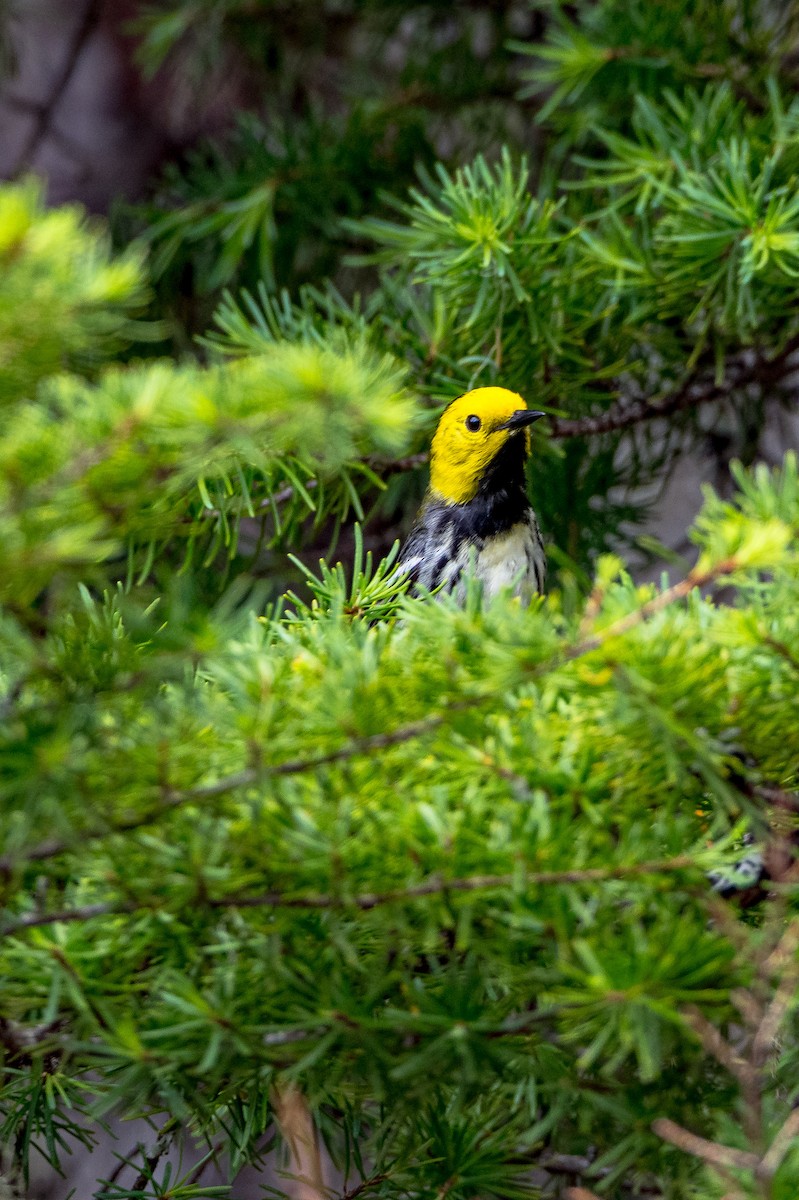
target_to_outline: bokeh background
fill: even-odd
[[[207,331],[224,289],[286,288],[293,299],[302,285],[331,279],[346,298],[371,292],[375,268],[351,265],[366,244],[346,219],[395,215],[385,196],[402,197],[436,161],[457,168],[481,153],[494,160],[503,144],[528,157],[532,187],[555,193],[574,172],[568,153],[597,149],[591,126],[616,111],[620,127],[628,124],[635,90],[662,97],[667,88],[727,84],[756,112],[766,104],[763,76],[779,61],[783,85],[793,86],[797,58],[794,5],[726,3],[714,25],[712,5],[679,2],[652,20],[645,4],[581,4],[563,9],[545,0],[419,4],[393,0],[158,0],[6,0],[2,10],[5,70],[0,93],[0,176],[12,180],[32,171],[44,179],[51,204],[76,201],[109,218],[118,244],[142,235],[148,245],[155,296],[151,314],[162,322],[163,338],[135,348],[145,353],[204,353],[196,339]],[[774,387],[749,386],[731,402],[701,407],[676,443],[672,422],[650,422],[643,462],[630,442],[618,438],[573,471],[600,478],[617,527],[630,533],[621,546],[642,578],[656,578],[673,564],[670,552],[692,558],[685,532],[700,505],[703,481],[728,494],[730,461],[780,463],[785,449],[799,445],[795,375],[785,370]],[[424,468],[392,486],[391,501],[370,523],[366,544],[380,554],[404,531],[424,486]],[[580,61],[580,40],[553,59],[564,19],[599,43],[615,41],[602,67]],[[330,544],[326,532],[306,539],[309,562]],[[740,26],[737,54],[729,55],[729,36]],[[672,44],[681,19],[686,33],[681,45]]]

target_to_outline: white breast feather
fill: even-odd
[[[489,600],[502,589],[513,587],[516,594],[526,601],[537,591],[533,564],[537,550],[530,525],[525,522],[514,526],[505,533],[487,539],[477,557],[474,576],[482,582],[484,599]]]

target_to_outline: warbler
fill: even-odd
[[[546,559],[539,526],[527,494],[525,468],[530,448],[530,425],[546,414],[528,409],[520,395],[500,387],[483,387],[471,391],[453,401],[442,414],[431,444],[429,488],[412,531],[400,553],[398,570],[426,589],[453,592],[462,600],[466,575],[472,575],[481,582],[484,600],[490,600],[500,589],[509,588],[526,603],[545,586]]]

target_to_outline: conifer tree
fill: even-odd
[[[94,1200],[234,1197],[236,1173],[253,1163],[287,1196],[424,1200],[625,1197],[787,1200],[799,1190],[799,896],[794,845],[799,788],[799,468],[793,452],[774,468],[755,460],[766,411],[793,404],[799,337],[797,5],[690,0],[528,5],[294,4],[263,0],[166,0],[142,7],[136,23],[142,64],[186,88],[242,61],[269,90],[272,111],[242,113],[230,135],[172,165],[146,203],[115,216],[113,236],[74,207],[47,211],[33,181],[0,189],[0,889],[0,1126],[6,1175],[24,1193],[32,1161],[64,1167],[77,1142],[92,1146],[110,1118],[147,1117],[151,1141],[118,1144],[118,1168],[95,1184]],[[424,483],[426,445],[444,404],[470,387],[497,382],[551,413],[535,426],[530,489],[551,549],[551,593],[526,610],[510,598],[418,599],[396,575],[392,536],[410,520]],[[653,495],[684,451],[716,431],[733,463],[734,496],[707,495],[690,535],[696,553],[657,585],[636,583],[627,563]],[[724,899],[706,874],[733,869],[753,837],[768,871],[759,884]],[[326,95],[319,63],[339,64]],[[185,1146],[201,1155],[184,1167],[172,1152]]]

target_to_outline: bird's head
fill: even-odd
[[[430,472],[430,487],[432,495],[448,504],[466,504],[476,496],[482,484],[500,474],[504,461],[523,466],[530,446],[529,425],[545,414],[527,409],[525,402],[519,395],[501,387],[483,387],[471,391],[452,402],[442,414],[431,445]],[[510,456],[501,453],[512,447],[514,453]]]

